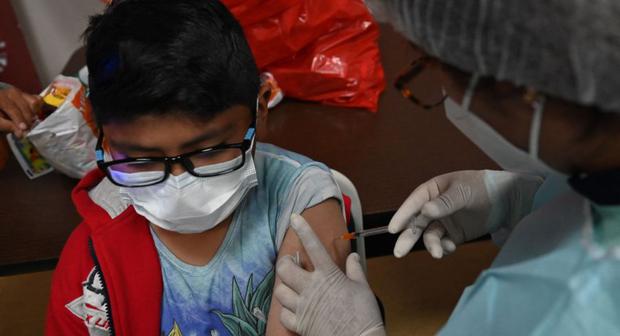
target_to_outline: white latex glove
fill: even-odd
[[[348,256],[346,264],[346,275],[335,265],[330,256],[322,244],[303,217],[293,214],[291,218],[291,225],[295,230],[311,260],[315,270],[311,272],[306,271],[296,264],[291,256],[285,256],[279,260],[276,267],[277,273],[282,282],[275,288],[274,295],[283,306],[280,318],[283,325],[290,330],[304,336],[326,336],[330,335],[347,336],[380,336],[385,335],[381,315],[376,299],[367,282],[357,254],[353,253]]]
[[[480,237],[488,233],[492,234],[502,230],[510,230],[531,210],[532,200],[543,179],[537,176],[501,171],[481,170],[483,171],[458,171],[438,176],[417,187],[399,209],[390,222],[388,230],[392,233],[401,233],[394,248],[394,255],[399,258],[407,254],[422,235],[426,248],[434,258],[439,258],[454,251],[457,245]]]

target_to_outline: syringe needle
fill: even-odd
[[[373,228],[355,232],[350,232],[343,234],[340,238],[344,240],[352,240],[357,238],[358,237],[367,237],[382,234],[388,232],[388,226],[382,226],[384,227]]]

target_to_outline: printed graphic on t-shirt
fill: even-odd
[[[162,331],[162,336],[183,336],[206,335],[214,336],[229,335],[237,335],[260,336],[265,334],[268,313],[271,302],[275,273],[273,268],[257,283],[252,272],[246,282],[243,290],[239,285],[236,277],[232,276],[229,288],[226,293],[214,293],[228,298],[228,304],[221,307],[213,307],[209,309],[203,304],[187,301],[181,305],[175,305],[168,297],[169,304],[164,308],[162,316],[162,327],[168,320],[171,326],[166,332]]]

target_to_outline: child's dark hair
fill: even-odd
[[[234,105],[242,105],[254,110],[260,83],[258,70],[240,25],[223,4],[216,0],[118,0],[113,2],[103,14],[91,17],[89,26],[85,33],[87,60],[89,74],[90,98],[97,121],[102,124],[112,121],[127,122],[144,115],[177,113],[181,115],[205,120]]]

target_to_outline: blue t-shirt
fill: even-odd
[[[156,247],[160,257],[164,285],[163,292],[161,322],[161,335],[264,335],[271,301],[275,273],[274,269],[277,253],[288,227],[290,215],[304,210],[330,198],[342,199],[339,189],[327,166],[269,144],[258,143],[255,158],[258,186],[251,190],[235,211],[231,224],[224,239],[215,255],[207,265],[195,266],[184,263],[173,255],[152,231]]]

